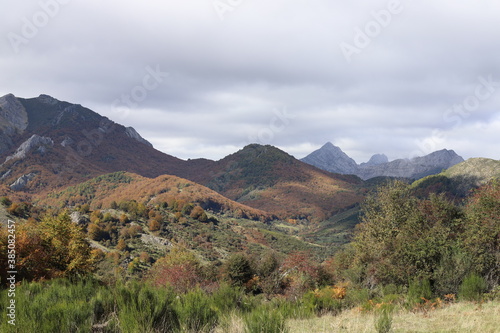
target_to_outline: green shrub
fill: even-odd
[[[487,289],[487,285],[485,280],[481,277],[476,274],[469,274],[463,281],[460,287],[459,292],[459,297],[461,300],[474,301],[481,301],[483,294]]]
[[[252,302],[248,300],[248,296],[244,292],[242,288],[240,287],[231,286],[227,284],[221,284],[217,290],[212,294],[212,303],[215,310],[221,315],[226,314],[230,312],[235,309],[241,311],[250,311],[253,309]]]
[[[392,309],[389,307],[382,307],[379,311],[378,315],[376,315],[375,320],[375,329],[376,329],[378,333],[387,333],[391,330],[392,324]]]
[[[341,299],[336,298],[335,289],[331,287],[327,287],[306,293],[302,298],[305,309],[309,310],[313,309],[316,314],[321,315],[328,313],[337,314],[342,310],[343,304]]]
[[[278,309],[276,309],[269,305],[261,305],[253,311],[248,314],[244,316],[245,330],[246,333],[285,333],[289,331],[286,325],[286,320],[285,318]]]
[[[122,333],[149,332],[176,332],[179,328],[179,321],[176,313],[173,308],[172,304],[174,297],[173,291],[163,288],[154,288],[147,285],[140,285],[137,281],[124,286],[116,286],[115,295],[118,308],[118,316],[120,329]]]
[[[351,307],[358,306],[365,303],[369,301],[372,297],[370,290],[366,288],[359,288],[354,289],[348,289],[346,296],[345,301],[346,306]]]
[[[94,314],[94,309],[91,301],[98,286],[94,283],[89,281],[81,281],[72,284],[69,280],[53,280],[49,282],[23,283],[16,288],[16,326],[8,324],[6,319],[0,322],[0,332],[7,332],[88,332],[92,329]],[[1,300],[3,304],[7,304],[7,290],[3,290]],[[5,315],[5,307],[0,308]]]
[[[176,304],[176,308],[179,316],[181,327],[184,332],[211,332],[218,323],[218,314],[213,305],[209,296],[199,289],[195,289],[183,295],[178,296]]]
[[[412,308],[416,305],[420,303],[424,303],[426,299],[429,300],[432,296],[432,292],[429,280],[425,279],[424,280],[416,279],[410,283],[408,290],[407,299],[407,307]]]

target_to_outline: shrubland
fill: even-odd
[[[305,323],[311,328],[321,320],[329,320],[330,325],[347,325],[338,322],[337,317],[348,322],[356,312],[363,318],[370,317],[370,329],[385,333],[395,328],[406,331],[399,318],[409,315],[437,313],[472,302],[479,308],[491,308],[498,312],[500,265],[500,182],[493,181],[470,193],[463,201],[436,194],[416,195],[410,185],[398,181],[384,185],[366,199],[361,208],[361,218],[351,242],[331,256],[317,246],[294,243],[293,227],[288,235],[278,232],[277,227],[261,222],[227,218],[204,209],[195,203],[175,199],[150,205],[132,200],[110,203],[108,207],[91,208],[84,204],[74,207],[73,211],[43,210],[27,205],[18,216],[17,240],[19,283],[16,293],[19,326],[13,329],[5,322],[0,323],[1,332],[52,332],[56,322],[59,332],[87,331],[109,332],[294,332]],[[5,267],[6,229],[0,229],[1,265]],[[8,290],[1,290],[0,310],[4,312]],[[1,201],[8,211],[17,203],[4,197]],[[280,250],[282,242],[293,245],[285,251]]]

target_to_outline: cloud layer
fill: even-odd
[[[38,2],[10,2],[0,16],[3,23],[0,32],[0,95],[11,92],[20,97],[32,97],[44,93],[60,99],[84,105],[116,121],[135,128],[158,149],[181,158],[221,158],[252,142],[275,145],[300,158],[330,140],[359,162],[367,161],[373,153],[385,153],[392,159],[426,154],[441,148],[453,149],[465,158],[479,156],[499,159],[500,125],[500,43],[499,3],[493,0],[475,1],[353,1],[347,2],[322,0],[296,1],[231,0],[103,1],[42,0]]]

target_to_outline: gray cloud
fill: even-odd
[[[0,17],[3,23],[0,32],[0,94],[12,93],[21,97],[31,97],[46,93],[60,99],[84,105],[116,121],[135,128],[159,149],[182,158],[204,157],[218,159],[252,142],[274,144],[300,158],[328,141],[338,145],[359,162],[367,161],[373,153],[385,153],[391,158],[404,158],[416,153],[429,153],[428,149],[453,149],[465,157],[481,156],[499,158],[496,148],[499,141],[500,71],[498,66],[500,26],[497,16],[500,5],[495,0],[474,1],[399,1],[397,13],[385,18],[387,24],[375,23],[387,14],[393,1],[274,1],[270,3],[262,0],[242,1],[220,19],[212,0],[160,1],[98,1],[42,0],[37,3],[10,3]],[[169,73],[156,88],[147,90],[147,95],[124,112],[116,109],[116,100],[142,86],[148,73],[147,67]],[[493,93],[467,112],[449,111],[452,107],[473,101],[480,78],[490,77],[496,82]],[[347,61],[340,46],[343,42],[355,46],[360,30],[371,35],[369,44],[361,48]],[[294,116],[285,123],[275,121],[276,110],[284,110]],[[36,32],[26,37],[27,25],[34,24]],[[13,44],[13,34],[23,39],[23,43]],[[378,26],[378,31],[366,29]]]

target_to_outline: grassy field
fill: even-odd
[[[500,332],[500,301],[494,301],[485,303],[481,305],[468,302],[462,302],[454,304],[438,309],[427,312],[419,312],[415,313],[404,310],[396,311],[393,316],[392,328],[390,332],[414,332],[431,333],[444,332],[449,333],[453,332],[466,333],[495,333]],[[361,333],[378,332],[375,328],[376,316],[372,313],[362,313],[357,309],[353,309],[334,316],[328,315],[323,317],[305,320],[291,320],[287,322],[290,329],[290,333],[299,333],[312,332],[316,333],[337,332],[352,332]]]

